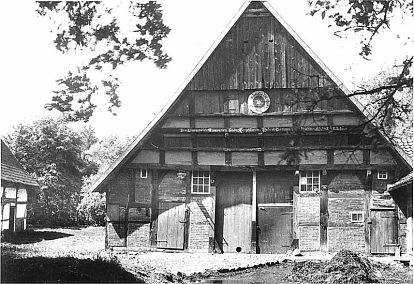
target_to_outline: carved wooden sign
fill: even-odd
[[[274,127],[252,128],[181,128],[180,131],[182,133],[255,133],[276,132],[292,132],[296,130],[312,132],[340,132],[347,131],[352,127],[348,126],[302,126],[297,128],[289,127]]]

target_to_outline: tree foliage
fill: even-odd
[[[413,90],[411,82],[410,87],[398,87],[400,80],[406,80],[407,78],[400,79],[402,73],[400,68],[386,68],[377,75],[369,80],[365,80],[360,83],[359,89],[355,94],[362,93],[356,97],[364,105],[366,110],[373,115],[374,122],[379,129],[382,129],[384,134],[387,135],[390,141],[394,141],[412,139],[413,133],[413,98],[412,94]],[[408,68],[405,65],[401,68]]]
[[[391,0],[387,1],[377,0],[368,1],[354,0],[340,0],[336,1],[328,0],[307,0],[311,8],[310,15],[319,15],[324,19],[330,22],[329,27],[336,26],[335,34],[346,34],[351,31],[362,35],[360,56],[368,60],[372,54],[373,47],[373,39],[380,34],[383,30],[392,28],[392,21],[396,14],[402,17],[413,17],[413,2],[409,0]],[[348,96],[355,96],[364,103],[365,109],[370,115],[370,119],[366,123],[367,125],[373,123],[375,130],[380,129],[392,142],[399,136],[403,135],[407,132],[401,131],[401,122],[406,119],[412,118],[413,86],[413,79],[410,70],[413,64],[413,56],[408,54],[404,61],[394,66],[385,73],[384,72],[372,80],[372,82],[363,82],[356,91]],[[405,39],[412,44],[412,38]]]
[[[390,21],[393,15],[397,11],[401,11],[411,18],[413,15],[413,2],[410,0],[372,0],[368,1],[362,0],[308,0],[308,3],[311,8],[310,15],[320,14],[323,19],[328,19],[331,21],[330,28],[333,24],[338,28],[335,32],[336,36],[345,32],[350,31],[363,34],[363,39],[361,42],[361,50],[360,55],[367,57],[371,55],[372,49],[372,41],[382,30],[391,28]]]
[[[56,109],[65,114],[67,119],[75,121],[88,121],[97,107],[95,96],[104,94],[108,96],[107,102],[108,110],[114,114],[116,114],[114,109],[121,106],[121,101],[117,92],[120,82],[113,72],[119,67],[133,61],[151,60],[158,68],[166,68],[167,64],[171,59],[162,49],[161,41],[169,34],[170,30],[163,22],[161,5],[153,1],[145,3],[110,1],[106,2],[90,1],[65,1],[61,2],[41,1],[37,11],[41,16],[48,17],[54,23],[56,36],[54,43],[57,49],[63,53],[78,52],[89,52],[91,56],[86,63],[68,72],[67,76],[56,81],[62,89],[54,91],[53,101],[45,106],[48,110]]]
[[[44,225],[67,225],[76,222],[76,207],[80,199],[80,192],[82,184],[82,177],[96,173],[97,165],[83,156],[85,141],[83,132],[73,130],[63,118],[48,118],[39,119],[28,125],[18,125],[6,139],[16,157],[22,164],[27,171],[36,177],[40,187],[30,191],[28,213],[29,222]]]

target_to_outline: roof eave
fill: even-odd
[[[13,179],[2,177],[1,176],[1,180],[9,183],[20,184],[24,186],[33,187],[39,187],[39,184],[36,182],[35,181],[31,182],[24,182]]]

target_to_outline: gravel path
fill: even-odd
[[[157,272],[162,273],[166,271],[175,275],[179,272],[188,276],[195,273],[199,273],[207,271],[215,271],[223,269],[233,269],[251,267],[262,264],[281,262],[285,257],[285,255],[264,255],[242,254],[213,254],[199,253],[195,254],[185,253],[148,252],[146,253],[128,252],[116,252],[115,254],[123,266],[137,266],[152,267]]]

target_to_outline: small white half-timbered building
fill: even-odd
[[[1,139],[1,217],[0,215],[1,223],[1,231],[8,229],[13,232],[19,232],[25,230],[27,227],[27,214],[28,192],[31,188],[39,186],[35,179],[27,173],[19,162],[12,153],[6,144]]]

